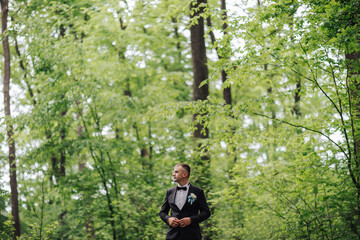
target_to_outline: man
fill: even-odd
[[[166,240],[201,240],[201,235],[199,223],[210,217],[210,212],[203,190],[189,183],[190,171],[190,166],[186,164],[179,164],[174,167],[173,176],[174,182],[178,182],[178,186],[168,189],[162,206],[159,214],[161,218],[169,227],[166,236]],[[169,217],[169,210],[171,210],[171,213]]]

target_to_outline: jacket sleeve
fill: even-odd
[[[167,190],[167,191],[164,202],[159,213],[161,219],[167,224],[168,224],[169,213],[170,207],[168,200],[169,194],[170,196],[169,190]]]
[[[198,198],[199,204],[199,211],[198,215],[189,217],[191,218],[191,223],[193,224],[197,224],[209,218],[211,214],[210,210],[207,203],[203,190],[200,190]]]

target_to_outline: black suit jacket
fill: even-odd
[[[165,198],[164,202],[162,206],[159,214],[162,220],[168,225],[168,217],[174,217],[181,219],[187,217],[191,217],[191,224],[188,226],[183,228],[179,227],[173,228],[169,226],[166,237],[167,240],[173,240],[180,236],[183,240],[201,240],[201,234],[200,230],[199,223],[205,220],[210,217],[210,211],[207,203],[205,198],[204,191],[197,187],[190,184],[186,202],[182,209],[180,210],[175,203],[175,197],[177,191],[175,187],[168,189]],[[191,204],[188,200],[188,196],[192,193],[196,195],[196,200]],[[170,216],[169,215],[169,210],[171,210]]]

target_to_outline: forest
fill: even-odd
[[[2,90],[0,104],[0,239],[63,240],[97,239],[110,240],[164,240],[168,226],[158,216],[168,188],[175,186],[172,177],[174,165],[185,162],[191,166],[191,183],[204,189],[212,216],[201,224],[203,240],[325,239],[360,240],[360,0],[66,0],[0,0],[1,10],[0,86]]]

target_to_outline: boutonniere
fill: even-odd
[[[197,196],[193,193],[191,193],[188,197],[188,201],[192,206],[193,202],[197,199]]]

